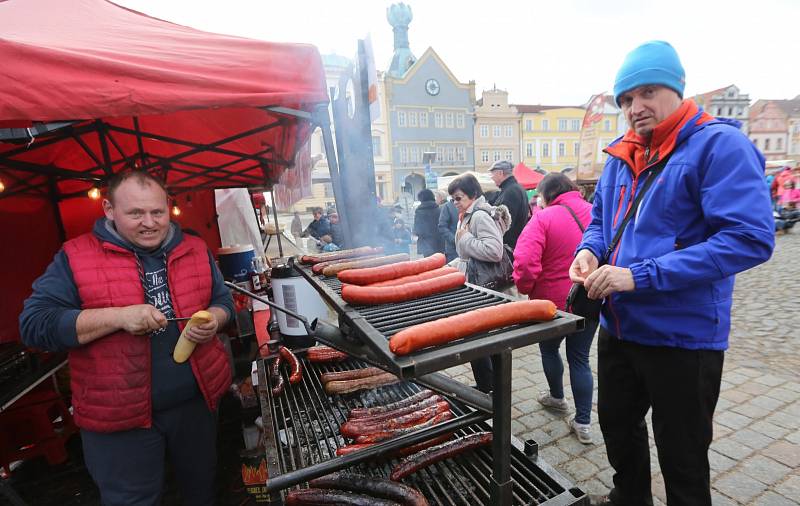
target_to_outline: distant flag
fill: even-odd
[[[578,165],[574,175],[578,181],[594,181],[598,179],[602,168],[602,164],[598,163],[600,146],[598,140],[598,126],[603,117],[605,107],[606,97],[606,93],[603,93],[592,96],[587,105],[582,125],[581,132]]]

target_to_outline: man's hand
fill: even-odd
[[[119,325],[125,331],[135,335],[145,335],[167,326],[166,316],[153,306],[149,304],[139,304],[120,308],[119,313],[120,320]]]
[[[602,299],[613,293],[620,292],[631,291],[635,289],[635,285],[631,269],[614,266],[604,265],[595,270],[585,279],[584,284],[587,290],[587,294],[590,299]]]
[[[226,323],[226,319],[227,313],[222,309],[218,307],[212,307],[207,310],[212,316],[209,322],[192,326],[187,332],[185,336],[188,340],[201,344],[208,342],[214,339],[220,327]]]
[[[585,283],[588,276],[597,270],[599,264],[598,260],[590,250],[586,249],[581,249],[575,257],[569,269],[569,275],[571,280],[576,283]]]

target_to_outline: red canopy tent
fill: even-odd
[[[65,239],[87,231],[100,212],[99,202],[89,200],[85,193],[93,186],[101,187],[113,173],[129,168],[145,169],[163,178],[184,209],[180,222],[197,229],[213,247],[218,242],[211,189],[227,187],[272,187],[283,172],[293,166],[295,155],[315,124],[328,128],[327,95],[321,58],[315,46],[272,43],[204,32],[153,18],[103,0],[0,0],[0,76],[0,180],[6,189],[0,195],[0,218],[7,243],[0,254],[0,267],[5,282],[0,307],[0,342],[18,339],[17,317],[32,282],[42,271]]]
[[[523,162],[519,162],[513,169],[513,174],[519,184],[527,190],[535,189],[540,181],[544,178],[544,176],[528,167]]]

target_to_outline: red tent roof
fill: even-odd
[[[520,162],[515,167],[513,170],[513,175],[521,186],[527,190],[534,189],[536,188],[538,184],[544,177],[543,175],[527,167],[524,163]]]
[[[156,19],[103,0],[8,0],[0,2],[0,59],[3,63],[3,85],[0,89],[0,129],[36,126],[34,122],[70,121],[68,141],[54,142],[45,149],[24,149],[26,138],[16,145],[0,142],[0,156],[13,157],[13,168],[59,176],[60,181],[83,171],[98,178],[136,163],[166,171],[167,183],[175,187],[269,185],[292,161],[298,142],[307,139],[308,123],[264,108],[275,105],[309,112],[328,101],[321,58],[315,46],[271,43],[205,32]],[[109,160],[104,159],[98,138],[109,135]],[[62,183],[58,186],[63,193],[84,189],[82,185]],[[13,173],[33,187],[44,183]],[[46,133],[37,138],[31,147],[46,141]],[[136,133],[143,132],[141,145]]]

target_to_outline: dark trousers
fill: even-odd
[[[485,357],[481,357],[470,362],[477,387],[481,391],[487,393],[493,390],[493,379],[492,374],[493,370],[491,358],[487,356]]]
[[[724,355],[722,351],[694,350],[666,347],[647,346],[621,341],[601,327],[598,342],[598,416],[610,463],[615,470],[614,485],[610,497],[614,505],[652,505],[649,444],[645,414],[652,408],[652,421],[659,462],[664,478],[668,505],[711,505],[708,449],[712,439],[712,418],[719,394]]]
[[[102,504],[106,506],[125,505],[160,505],[163,486],[166,454],[169,458],[175,472],[183,504],[195,506],[213,505],[215,500],[216,438],[216,414],[209,411],[204,399],[199,396],[176,407],[154,413],[152,427],[148,429],[136,429],[112,433],[100,433],[82,430],[81,435],[85,461],[90,474],[100,490]]]

